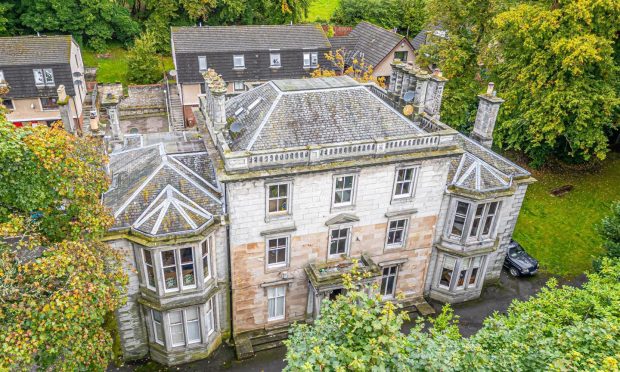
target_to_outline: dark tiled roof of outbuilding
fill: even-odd
[[[428,31],[429,30],[421,30],[411,41],[411,43],[415,50],[420,50],[421,46],[425,44]]]
[[[286,148],[401,136],[423,133],[421,129],[374,94],[365,86],[346,76],[332,78],[276,80],[241,95],[227,102],[226,111],[227,117],[237,118],[241,131],[233,137],[228,133],[229,145],[233,151],[254,150],[265,150],[277,148]]]
[[[365,21],[361,21],[348,36],[340,37],[330,38],[333,45],[347,49],[347,57],[351,58],[358,57],[363,54],[366,63],[376,66],[396,47],[398,43],[404,39],[402,35],[375,25]]]
[[[221,195],[215,179],[215,173],[208,153],[200,139],[193,139],[193,146],[179,146],[178,138],[172,138],[171,146],[163,141],[158,143],[143,146],[146,141],[132,141],[128,148],[110,154],[110,170],[113,178],[112,187],[104,195],[104,205],[110,208],[116,220],[112,230],[126,229],[130,228],[150,236],[191,233],[200,229],[212,222],[214,217],[222,213]],[[176,152],[180,149],[190,152]]]
[[[30,65],[53,64],[69,63],[72,38],[70,35],[59,35],[57,36],[22,36],[0,37],[0,66]]]
[[[278,49],[282,50],[312,48],[331,48],[330,44],[320,25],[309,25],[262,25],[228,26],[182,27],[172,27],[172,34],[175,53],[194,53],[202,51],[213,53],[218,52],[236,52]]]

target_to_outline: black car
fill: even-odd
[[[503,266],[508,270],[511,275],[515,277],[523,275],[532,275],[536,273],[539,267],[538,261],[527,254],[519,244],[513,240],[509,245],[506,257]]]

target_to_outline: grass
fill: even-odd
[[[115,83],[119,82],[126,86],[128,85],[127,76],[128,65],[127,60],[128,51],[124,48],[120,46],[111,46],[106,53],[110,53],[110,58],[97,58],[97,53],[94,52],[85,48],[82,49],[82,54],[85,66],[88,67],[98,67],[97,76],[97,81],[100,83]],[[173,61],[171,56],[164,56],[162,59],[166,71],[174,69]]]
[[[612,201],[620,199],[620,153],[610,153],[608,159],[603,162],[602,169],[596,172],[572,171],[560,174],[548,171],[533,171],[533,175],[539,182],[529,186],[514,235],[515,239],[534,257],[539,260],[543,271],[560,276],[575,276],[592,269],[592,258],[602,253],[601,241],[594,227],[605,215],[609,214]],[[567,184],[573,185],[574,189],[560,198],[550,195],[551,190]]]
[[[334,13],[340,2],[340,0],[313,0],[310,5],[308,12],[308,16],[304,19],[309,22],[315,22],[320,20],[325,21],[329,21],[333,13]]]

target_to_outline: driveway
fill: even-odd
[[[483,320],[494,312],[505,312],[513,299],[526,300],[541,289],[550,277],[540,273],[533,277],[513,278],[503,270],[498,284],[486,287],[478,300],[470,301],[465,303],[452,305],[455,313],[459,318],[460,331],[466,337],[471,335],[481,328]],[[210,358],[196,362],[171,368],[166,368],[152,362],[134,365],[127,365],[120,368],[110,368],[109,371],[206,371],[263,372],[280,371],[285,365],[283,360],[286,351],[284,347],[258,353],[254,358],[243,361],[236,361],[233,347],[223,344]],[[557,279],[561,285],[581,286],[586,280],[585,274],[568,280],[561,278]],[[436,311],[440,311],[442,304],[437,302],[430,302]],[[404,324],[404,331],[408,332],[413,323]]]

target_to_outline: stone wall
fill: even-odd
[[[129,278],[127,289],[127,300],[126,304],[116,311],[116,315],[123,356],[125,360],[133,360],[145,357],[148,353],[148,336],[139,303],[137,302],[139,295],[139,280],[132,243],[125,239],[121,239],[108,242],[110,246],[120,252],[125,259],[123,266]]]
[[[157,84],[151,85],[134,85],[128,86],[127,96],[121,102],[119,106],[121,118],[122,117],[149,116],[166,114],[166,99],[161,85]]]
[[[448,169],[448,162],[445,158],[420,161],[416,163],[383,165],[350,170],[358,174],[354,208],[332,209],[331,204],[332,185],[334,173],[330,171],[301,175],[286,180],[292,181],[292,214],[289,218],[265,221],[265,183],[275,180],[256,180],[232,183],[227,185],[229,205],[232,270],[233,308],[233,320],[234,334],[254,329],[274,326],[278,323],[267,322],[267,291],[261,284],[281,280],[283,271],[294,280],[287,286],[285,319],[280,324],[304,318],[306,311],[308,292],[308,281],[303,269],[310,263],[327,262],[328,237],[329,227],[325,224],[327,220],[341,213],[353,214],[361,220],[353,224],[350,251],[351,257],[358,257],[363,252],[368,253],[376,263],[405,258],[397,282],[397,291],[410,296],[420,296],[423,292],[424,280],[432,248],[433,234],[445,187]],[[292,227],[289,267],[276,270],[266,269],[266,238],[260,234],[271,229]],[[406,248],[385,251],[388,218],[385,213],[413,210],[418,212],[409,213],[410,218]],[[391,201],[397,165],[420,165],[415,197],[402,201]]]

